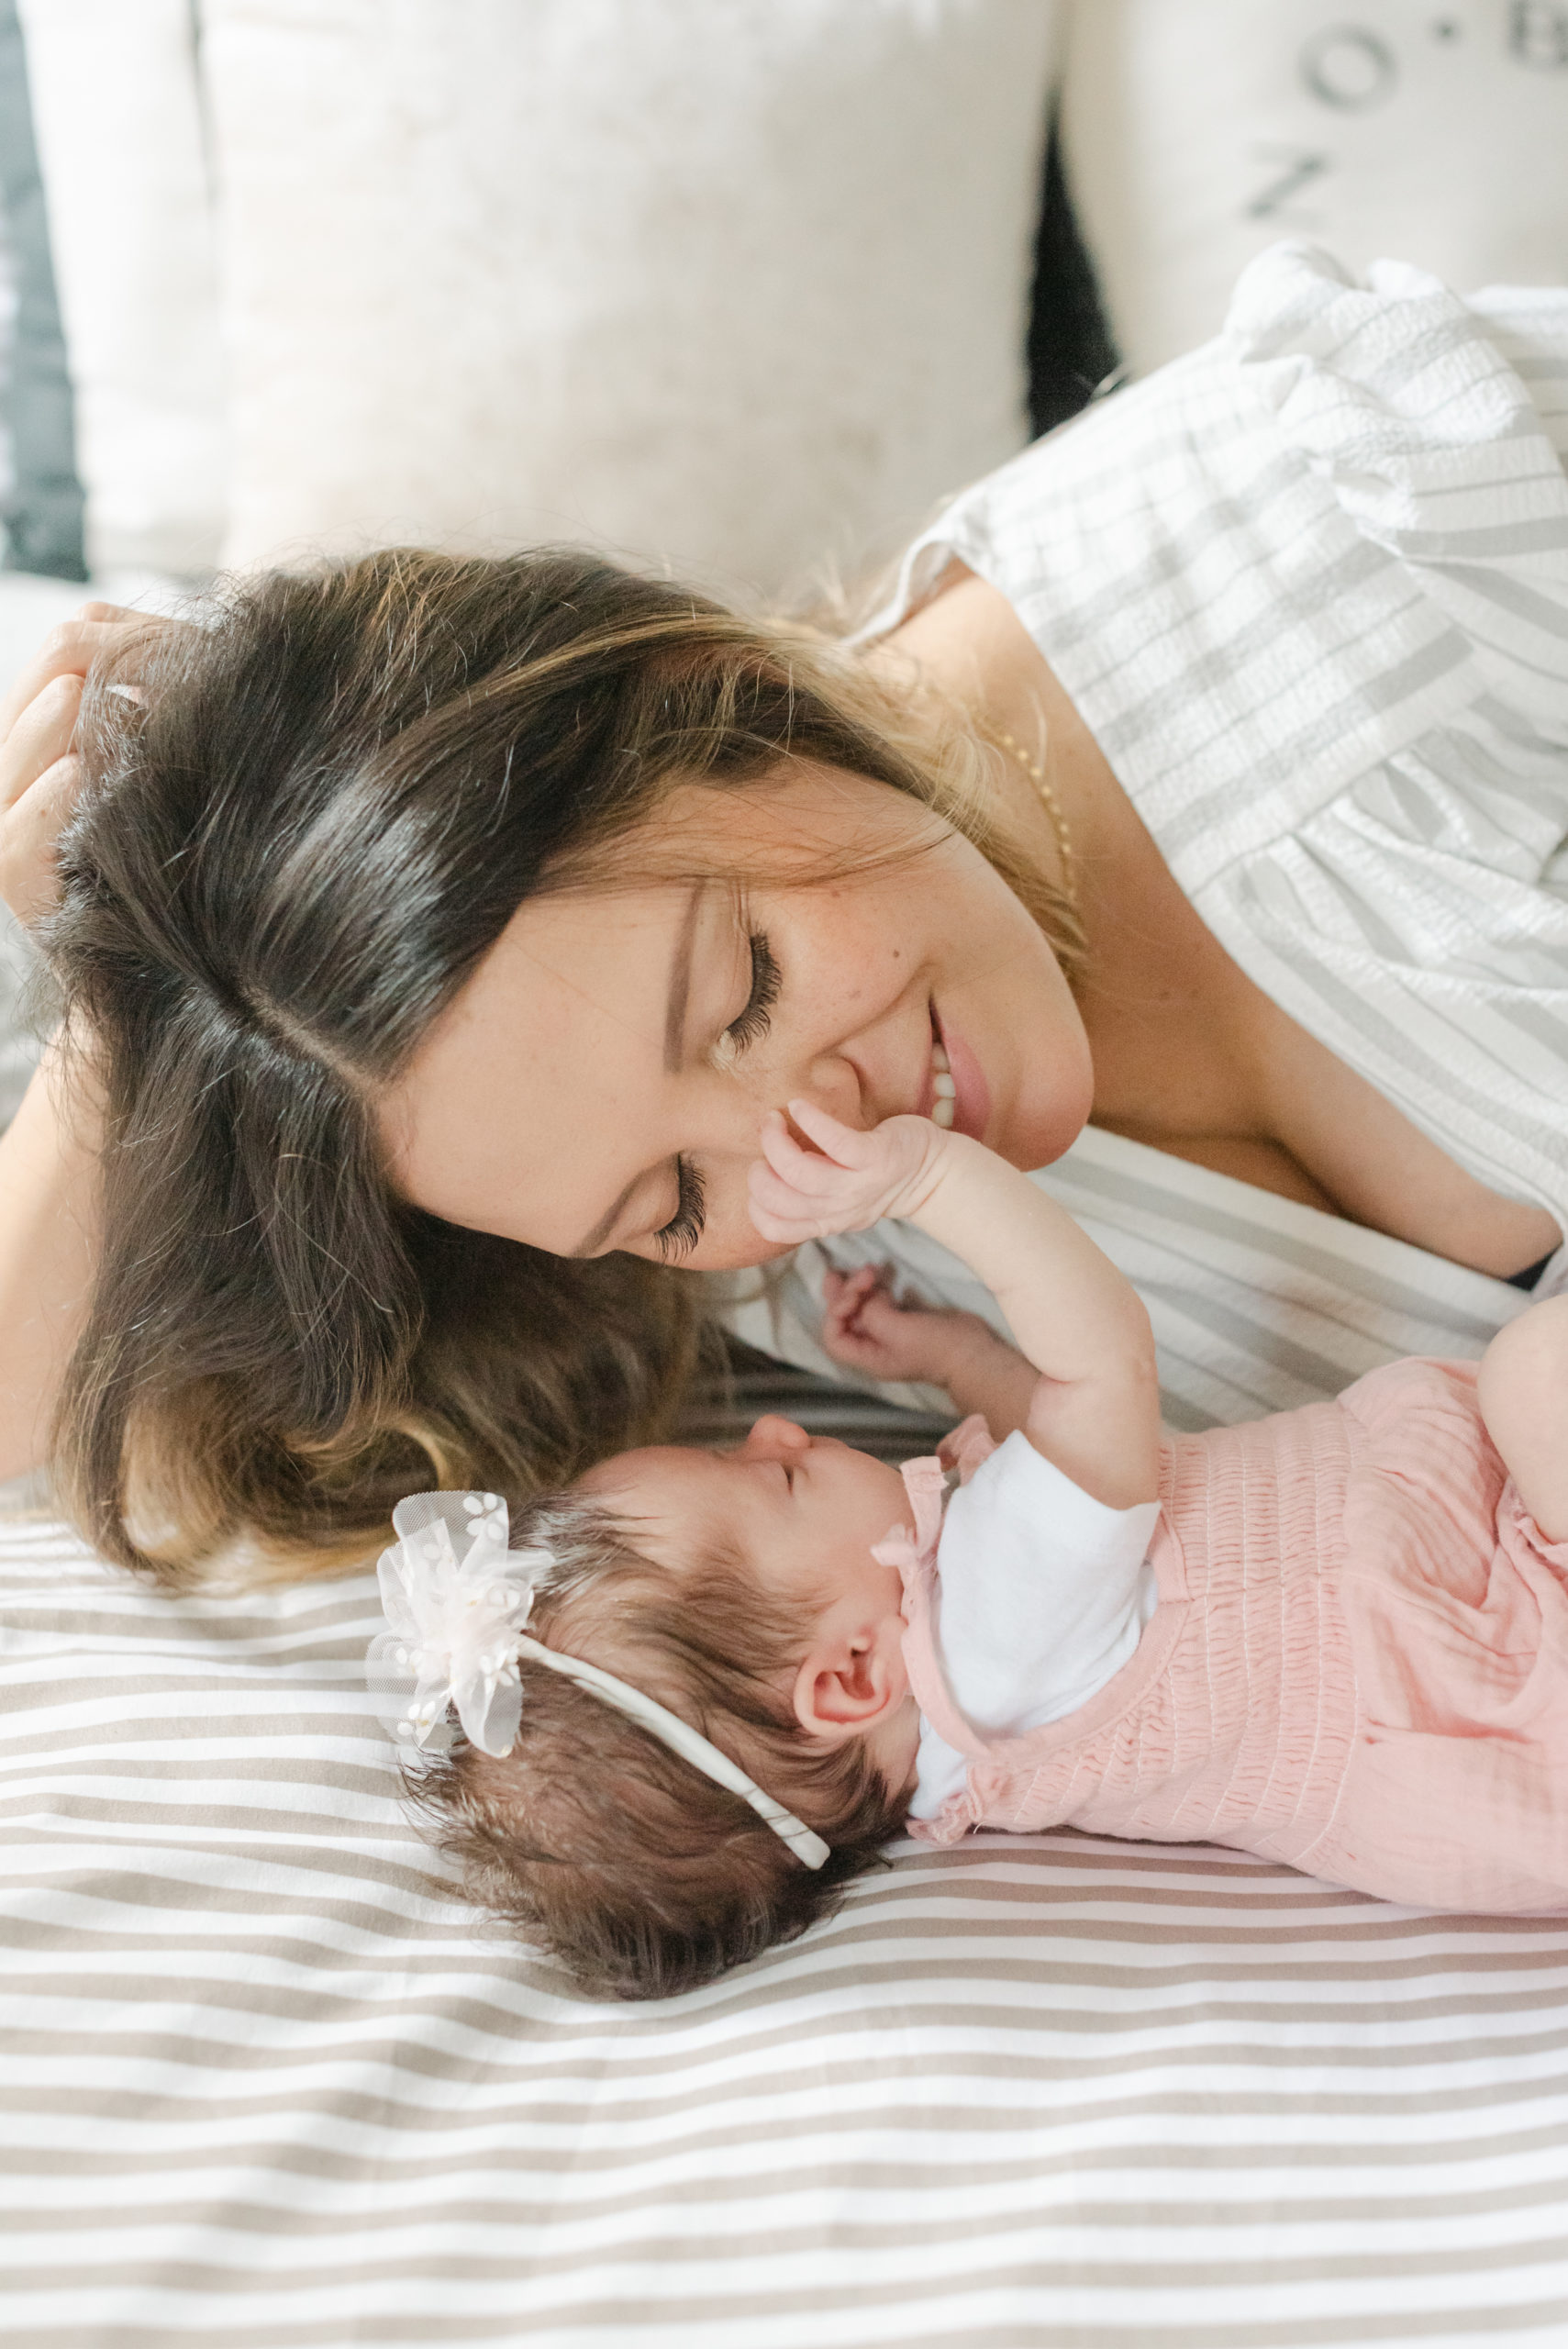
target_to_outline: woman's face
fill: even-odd
[[[382,1123],[395,1183],[407,1199],[442,1219],[570,1257],[617,1251],[710,1270],[752,1264],[784,1252],[761,1239],[747,1213],[747,1176],[763,1113],[802,1095],[862,1130],[896,1112],[929,1113],[935,1097],[934,1047],[945,1050],[956,1087],[955,1123],[1024,1168],[1050,1163],[1073,1141],[1089,1111],[1092,1078],[1084,1030],[1057,962],[1029,913],[975,849],[951,833],[913,856],[895,852],[931,836],[932,818],[892,791],[832,769],[795,768],[785,780],[724,791],[688,786],[663,803],[651,835],[664,861],[767,879],[638,882],[635,841],[617,886],[528,900],[430,1031],[384,1103]],[[884,858],[838,880],[802,879],[879,853]]]

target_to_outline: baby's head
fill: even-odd
[[[590,1992],[654,1998],[694,1987],[798,1933],[834,1907],[844,1884],[869,1867],[906,1815],[919,1722],[904,1669],[900,1575],[871,1549],[909,1512],[895,1468],[770,1417],[731,1453],[666,1447],[623,1454],[528,1508],[513,1542],[550,1552],[527,1628],[533,1638],[627,1681],[693,1726],[828,1842],[829,1859],[813,1871],[752,1808],[597,1695],[523,1654],[520,1728],[510,1752],[497,1759],[465,1741],[428,1767],[417,1793],[444,1848],[462,1863],[471,1895],[554,1952]]]

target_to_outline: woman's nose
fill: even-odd
[[[728,1080],[721,1092],[711,1097],[713,1106],[733,1131],[757,1132],[763,1116],[775,1108],[783,1110],[790,1098],[806,1097],[845,1123],[859,1126],[862,1119],[862,1084],[852,1057],[838,1041],[810,1043],[797,1049],[759,1052],[755,1057],[715,1063],[716,1073]]]

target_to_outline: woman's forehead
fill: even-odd
[[[443,1218],[570,1252],[601,1201],[605,1162],[625,1154],[626,1141],[653,1125],[657,1089],[665,1068],[672,996],[680,995],[679,950],[694,943],[709,892],[671,885],[616,892],[611,899],[574,892],[528,901],[436,1023],[385,1097],[381,1121],[395,1182],[409,1197]],[[504,1196],[528,1204],[530,1229],[511,1231],[491,1219],[494,1201]],[[538,1209],[560,1232],[539,1230]]]

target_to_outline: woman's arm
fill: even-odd
[[[23,1473],[41,1464],[61,1381],[83,1319],[96,1260],[98,1125],[90,1085],[77,1063],[68,1087],[62,1052],[52,1046],[0,1144],[0,1480]],[[148,618],[105,604],[88,604],[75,619],[55,629],[0,706],[0,895],[24,923],[47,911],[54,897],[54,842],[81,782],[72,745],[86,673],[94,660],[149,624]]]
[[[68,1092],[60,1047],[51,1045],[0,1146],[0,1481],[27,1472],[42,1463],[61,1381],[85,1315],[97,1257],[97,1119],[89,1086],[75,1072]]]
[[[1159,1409],[1152,1336],[1146,1311],[1129,1283],[1063,1210],[1024,1175],[973,1141],[915,1117],[892,1118],[869,1133],[856,1132],[804,1100],[790,1104],[790,1117],[816,1149],[804,1150],[776,1112],[763,1122],[763,1159],[751,1170],[751,1213],[765,1238],[791,1242],[866,1226],[889,1214],[912,1222],[960,1257],[990,1288],[1038,1376],[1025,1431],[1040,1451],[1095,1497],[1119,1508],[1153,1497],[1157,1488]]]

